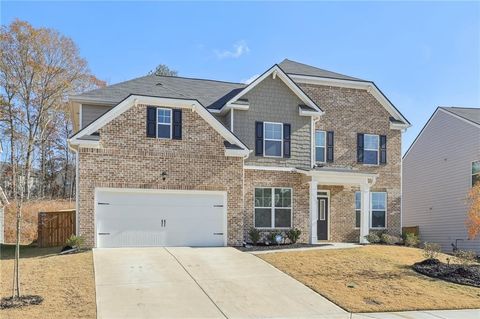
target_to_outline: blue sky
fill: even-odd
[[[437,106],[480,106],[480,2],[315,2],[296,3],[276,2],[255,3],[183,2],[1,2],[1,19],[2,26],[17,18],[27,21],[37,27],[51,27],[72,38],[80,48],[81,55],[87,59],[93,73],[110,84],[143,75],[161,62],[179,71],[181,76],[218,79],[229,81],[244,81],[286,58],[368,80],[373,80],[413,125],[404,135],[403,150],[406,150]]]

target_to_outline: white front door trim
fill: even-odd
[[[370,227],[370,220],[369,216],[370,208],[370,188],[375,184],[378,174],[364,173],[352,170],[335,170],[324,169],[322,170],[303,171],[304,174],[311,177],[311,181],[309,181],[310,223],[310,229],[311,233],[310,240],[312,244],[317,243],[317,224],[318,206],[317,202],[319,185],[326,185],[355,186],[360,187],[362,194],[362,206],[361,215],[360,234],[359,243],[369,243],[364,237],[369,234]],[[330,240],[330,226],[328,226],[328,237]],[[330,193],[329,195],[329,211],[331,206]]]

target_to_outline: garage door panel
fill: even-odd
[[[225,208],[223,207],[224,195],[216,193],[150,193],[130,192],[98,191],[97,196],[96,216],[97,238],[97,247],[104,247],[167,246],[223,246],[226,238],[225,227]]]

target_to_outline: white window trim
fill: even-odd
[[[389,228],[388,227],[387,220],[388,198],[388,193],[386,192],[370,192],[370,204],[369,221],[370,229],[380,230]],[[372,215],[373,211],[372,198],[372,194],[375,193],[384,193],[385,195],[385,227],[372,227]],[[362,205],[362,200],[360,209],[355,208],[354,210],[355,214],[354,219],[355,225],[354,229],[360,229],[360,227],[356,227],[356,213],[359,209],[361,215]],[[354,194],[354,202],[355,200],[355,194],[361,191],[355,191]],[[362,198],[361,196],[360,201]]]
[[[276,158],[283,158],[283,123],[275,122],[264,122],[263,127],[263,157]],[[265,131],[266,125],[264,124],[269,124],[280,125],[281,129],[281,139],[268,139],[266,137]],[[266,142],[267,140],[270,141],[280,141],[281,145],[281,149],[280,156],[268,155],[267,156],[265,150]]]
[[[354,223],[355,229],[360,229],[360,227],[357,227],[356,224],[356,215],[357,211],[360,211],[360,215],[361,215],[362,207],[362,203],[361,199],[362,199],[361,195],[361,191],[355,191],[354,194],[354,205],[355,203],[356,198],[356,193],[360,193],[360,209],[357,209],[355,206],[354,209],[355,214],[354,219]],[[361,225],[361,220],[360,223]]]
[[[254,201],[253,199],[254,212],[253,216],[254,228],[262,230],[287,230],[293,228],[293,188],[289,187],[273,187],[259,186],[254,188]],[[271,207],[259,207],[255,206],[255,189],[271,189],[272,200]],[[291,193],[291,203],[290,207],[275,207],[274,198],[275,189],[289,189]],[[271,227],[257,227],[255,224],[255,212],[257,208],[260,209],[266,209],[271,208]],[[290,227],[275,227],[275,208],[282,209],[290,209]]]
[[[474,163],[479,162],[480,164],[480,160],[475,160],[471,162],[470,169],[470,187],[471,187],[475,186],[473,184],[473,176],[478,175],[480,176],[480,170],[479,172],[474,174],[473,171],[472,173]]]
[[[380,135],[376,134],[364,134],[364,138],[363,136],[364,142],[364,147],[363,151],[367,150],[368,151],[376,151],[377,153],[377,162],[376,164],[366,163],[362,163],[366,166],[379,166],[380,154]],[[365,137],[367,136],[377,136],[377,149],[369,149],[365,148]],[[365,162],[365,152],[363,155]]]
[[[315,162],[318,163],[326,163],[327,149],[327,135],[326,131],[320,130],[315,130],[315,142],[314,146],[315,152],[314,157],[315,155]],[[316,133],[319,132],[323,132],[324,134],[324,141],[325,143],[323,147],[324,148],[324,161],[318,161],[316,157],[316,151],[317,147],[321,147],[323,146],[317,146],[316,143]]]
[[[370,192],[370,229],[387,229],[387,216],[388,200],[388,196],[387,192]],[[373,207],[372,199],[373,193],[381,193],[385,194],[385,226],[383,227],[372,227],[372,215],[374,210]],[[377,209],[376,211],[378,211]]]
[[[167,140],[172,139],[173,129],[173,113],[172,109],[168,108],[163,108],[157,107],[156,110],[156,134],[158,139],[163,139]],[[169,138],[161,137],[158,136],[158,131],[159,133],[158,126],[161,125],[168,125],[165,123],[159,123],[158,116],[159,110],[165,110],[170,112],[170,136]]]

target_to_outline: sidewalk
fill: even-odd
[[[480,309],[469,309],[467,310],[442,310],[420,311],[393,312],[379,313],[362,313],[352,314],[351,319],[372,319],[370,318],[379,319],[480,319]]]

